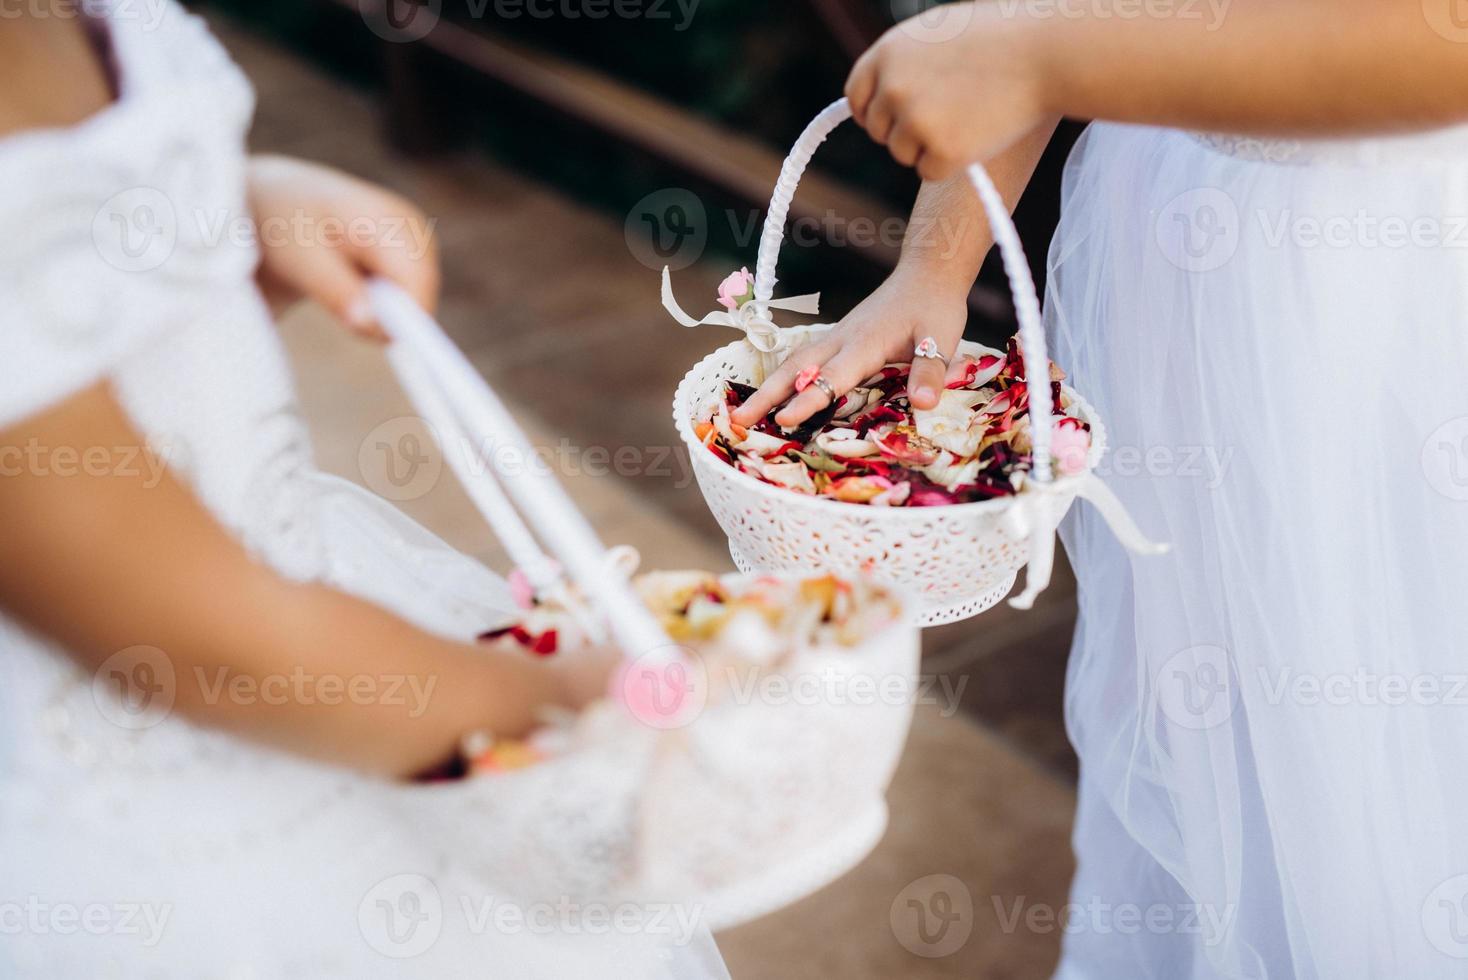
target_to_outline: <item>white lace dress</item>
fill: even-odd
[[[1468,129],[1388,139],[1315,143],[1200,136],[1143,127],[1094,125],[1068,163],[1061,222],[1052,247],[1047,315],[1060,361],[1105,418],[1112,444],[1101,473],[1145,531],[1174,545],[1165,558],[1129,557],[1083,505],[1068,523],[1065,541],[1080,581],[1081,620],[1069,667],[1066,721],[1082,762],[1075,879],[1060,977],[1128,980],[1438,978],[1468,976],[1468,656]]]
[[[47,641],[0,617],[0,977],[299,978],[344,977],[715,977],[726,975],[695,909],[597,908],[516,901],[515,878],[414,831],[414,815],[432,807],[437,826],[458,823],[456,840],[496,836],[492,793],[392,786],[257,748],[155,712],[129,712]],[[0,426],[9,426],[108,376],[135,423],[217,518],[262,560],[289,577],[323,581],[381,604],[427,629],[466,640],[513,609],[502,581],[362,490],[318,472],[295,408],[287,361],[252,279],[258,253],[219,233],[244,217],[245,136],[254,101],[248,85],[200,21],[168,2],[157,25],[128,3],[102,19],[121,93],[114,106],[74,128],[22,134],[0,142]],[[577,853],[576,827],[556,836],[562,855]]]

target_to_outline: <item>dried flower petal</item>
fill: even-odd
[[[696,435],[720,458],[762,481],[802,493],[876,506],[936,506],[1011,496],[1025,485],[1032,449],[1024,364],[1017,342],[1011,341],[1003,357],[991,354],[964,360],[955,382],[946,386],[933,410],[914,410],[907,397],[908,364],[889,364],[799,426],[785,429],[773,421],[778,408],[750,427],[734,425],[730,412],[750,399],[755,389],[739,382],[727,382],[721,399],[695,426]],[[1063,476],[1083,471],[1090,444],[1089,425],[1069,412],[1071,400],[1057,379],[1064,375],[1052,365],[1050,387],[1055,403],[1056,429],[1052,444],[1057,473]],[[806,387],[819,369],[808,367],[800,381]]]
[[[877,444],[860,436],[854,429],[842,428],[818,433],[814,441],[816,447],[833,457],[854,458],[876,455],[879,451]]]
[[[883,454],[909,466],[918,467],[926,466],[936,460],[941,450],[936,443],[922,435],[912,426],[898,425],[880,435],[875,436],[873,440]]]
[[[890,480],[879,476],[851,476],[835,480],[827,491],[827,495],[846,502],[857,503],[867,503],[883,493],[892,489],[893,485]]]
[[[740,459],[752,472],[769,482],[800,492],[813,494],[817,492],[809,469],[799,460],[782,461],[769,461],[756,457],[744,456]]]

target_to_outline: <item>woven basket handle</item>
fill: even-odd
[[[495,471],[493,464],[507,455],[527,461],[534,457],[534,447],[502,401],[429,316],[406,292],[382,279],[368,286],[374,312],[392,340],[389,356],[412,399],[445,443],[441,447],[478,509],[502,538],[516,561],[540,567],[545,561],[529,528],[544,541],[610,628],[613,637],[628,659],[680,659],[675,646],[633,589],[626,576],[615,570],[611,557],[593,529],[553,475],[535,466],[522,466],[509,473]],[[460,452],[473,452],[490,465],[487,472],[476,472],[460,458]]]
[[[1011,289],[1019,325],[1018,334],[1028,382],[1039,380],[1038,386],[1031,384],[1029,403],[1033,457],[1031,478],[1047,484],[1053,478],[1050,448],[1053,414],[1050,396],[1049,359],[1039,299],[1023,248],[1009,211],[984,168],[975,162],[966,171],[984,207]],[[798,184],[818,146],[842,123],[853,117],[849,103],[844,97],[828,106],[810,123],[795,144],[784,163],[774,191],[761,236],[755,278],[754,299],[765,316],[777,282],[776,266],[790,209]]]

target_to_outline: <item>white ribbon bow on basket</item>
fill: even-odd
[[[1008,602],[1013,608],[1029,610],[1038,596],[1048,586],[1053,569],[1056,535],[1060,524],[1070,507],[1072,497],[1090,502],[1122,545],[1134,553],[1153,556],[1168,553],[1169,544],[1153,542],[1142,532],[1115,494],[1090,470],[1062,483],[1032,483],[1016,498],[1015,505],[1005,516],[1010,533],[1028,540],[1028,558],[1024,590]]]
[[[803,327],[779,328],[768,314],[771,309],[810,315],[819,315],[819,293],[761,301],[752,297],[737,304],[735,308],[711,312],[701,319],[696,319],[684,311],[674,298],[669,267],[664,266],[662,280],[662,304],[676,321],[686,328],[711,325],[731,327],[743,331],[747,342],[761,355],[762,374],[761,381],[779,365],[785,353],[794,347],[805,334]]]

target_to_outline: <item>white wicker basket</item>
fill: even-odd
[[[693,426],[722,400],[725,380],[757,385],[775,365],[831,325],[776,329],[768,310],[804,306],[773,300],[775,266],[795,189],[816,148],[852,113],[843,98],[823,111],[809,126],[785,161],[761,237],[753,300],[736,315],[714,314],[702,321],[744,328],[747,336],[714,352],[689,371],[676,391],[673,408],[675,425],[689,450],[700,488],[728,539],[732,558],[742,570],[864,572],[914,592],[921,600],[920,623],[931,625],[968,618],[994,605],[1010,591],[1020,567],[1031,565],[1024,593],[1010,602],[1026,609],[1049,581],[1056,527],[1078,495],[1093,501],[1128,548],[1155,554],[1165,548],[1146,541],[1094,472],[1105,450],[1106,430],[1095,410],[1070,388],[1064,389],[1092,430],[1092,443],[1083,473],[1054,477],[1049,451],[1051,416],[1049,398],[1030,398],[1034,464],[1022,492],[1006,498],[934,507],[876,507],[805,495],[761,481],[720,460],[703,445]],[[1048,357],[1038,297],[1010,214],[981,166],[973,165],[968,173],[985,207],[1014,294],[1027,377],[1048,377]],[[959,353],[998,353],[965,341]],[[664,272],[664,305],[675,308]]]
[[[964,619],[987,609],[1007,595],[1028,558],[1027,536],[1007,518],[1013,497],[936,507],[878,508],[796,493],[760,480],[727,464],[704,447],[694,431],[694,420],[705,416],[722,399],[725,380],[754,384],[759,372],[759,356],[745,341],[736,341],[709,355],[688,373],[678,388],[674,403],[675,425],[689,447],[694,473],[711,511],[729,539],[730,554],[740,570],[853,574],[864,571],[909,590],[919,601],[919,621],[926,626]],[[1105,451],[1105,430],[1093,409],[1067,388],[1075,402],[1073,410],[1092,425],[1092,444],[1086,465],[1093,468]],[[1066,476],[1055,481],[1057,506],[1068,507],[1082,478]],[[960,353],[997,353],[974,343],[963,342]]]
[[[910,727],[919,655],[918,633],[909,622],[898,622],[853,648],[805,650],[779,668],[782,683],[799,692],[801,676],[819,684],[820,696],[748,698],[747,677],[729,686],[716,671],[709,684],[709,704],[688,725],[668,731],[649,727],[611,703],[581,722],[584,732],[575,751],[511,772],[426,788],[404,804],[415,832],[464,843],[456,850],[467,869],[512,880],[520,898],[536,901],[567,897],[576,902],[680,902],[697,909],[704,924],[717,931],[758,918],[819,890],[858,864],[880,840],[888,822],[885,795]],[[886,684],[901,697],[869,697]]]
[[[632,680],[664,676],[663,669],[693,674],[694,711],[678,711],[675,724],[656,724],[628,709],[629,697],[607,699],[587,709],[562,732],[563,751],[524,769],[394,794],[390,802],[409,832],[428,836],[479,879],[503,883],[507,898],[551,903],[672,902],[690,906],[712,930],[745,922],[817,891],[858,863],[879,840],[887,823],[885,794],[906,739],[916,698],[919,642],[907,596],[894,589],[898,613],[873,634],[845,647],[810,644],[791,650],[773,666],[708,671],[674,644],[628,582],[631,569],[606,550],[554,477],[537,467],[496,468],[508,458],[532,459],[533,448],[501,402],[430,318],[400,289],[379,281],[370,289],[376,313],[393,340],[387,354],[405,388],[436,434],[451,468],[539,593],[579,614],[586,634],[618,643],[637,670]],[[583,650],[570,641],[556,656],[575,656]],[[576,588],[566,589],[557,565],[564,566]],[[773,687],[750,687],[752,680],[773,677]],[[552,563],[536,539],[546,541],[558,560]]]

